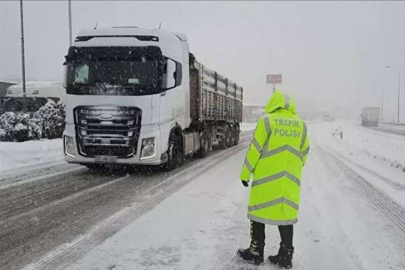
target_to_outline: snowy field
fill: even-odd
[[[240,146],[216,152],[205,159],[192,161],[179,170],[167,174],[138,172],[125,175],[99,175],[79,166],[73,167],[54,166],[60,170],[60,176],[53,176],[48,180],[41,176],[39,183],[50,190],[37,195],[40,200],[39,209],[34,208],[28,212],[27,219],[37,222],[22,230],[28,233],[32,230],[41,240],[32,240],[42,248],[52,244],[48,251],[29,261],[24,270],[43,269],[109,270],[211,269],[249,270],[258,269],[278,269],[267,262],[257,267],[242,261],[236,257],[236,249],[249,246],[249,221],[246,216],[249,189],[242,186],[238,178],[240,170],[251,135],[244,133]],[[403,166],[405,162],[405,137],[363,127],[353,122],[308,122],[311,144],[311,150],[302,180],[302,197],[299,220],[295,228],[293,269],[324,270],[362,270],[405,270],[405,174]],[[15,168],[32,163],[61,160],[61,140],[0,144],[3,163]],[[265,255],[274,254],[278,248],[279,239],[277,227],[267,226]],[[46,192],[53,198],[65,194],[62,200],[51,201],[48,205]],[[242,124],[242,131],[255,129],[255,124]],[[10,257],[2,257],[0,242],[0,259],[12,261]],[[42,235],[47,227],[53,228],[48,234]],[[70,176],[66,171],[75,169],[75,173]],[[8,161],[8,156],[12,157],[17,162]],[[47,185],[47,181],[51,182],[52,188]],[[335,130],[342,131],[342,137]],[[38,200],[29,197],[25,200]]]

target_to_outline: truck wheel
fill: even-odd
[[[170,171],[182,165],[184,157],[183,150],[183,148],[182,137],[173,133],[170,134],[169,141],[168,156],[168,160],[166,164],[166,170]]]
[[[230,147],[237,145],[235,144],[236,138],[235,139],[236,134],[236,130],[235,127],[230,127],[230,130],[228,134],[229,139],[228,144],[229,148]]]
[[[197,156],[197,157],[202,158],[208,156],[210,149],[210,141],[211,139],[208,133],[204,133],[202,137],[201,138],[201,147],[199,151],[198,149]]]

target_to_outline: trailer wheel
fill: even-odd
[[[180,135],[176,135],[174,131],[170,134],[169,141],[169,146],[167,154],[168,154],[168,160],[165,167],[167,171],[170,171],[182,165],[184,159],[183,146],[182,138]]]
[[[231,139],[230,132],[231,134],[229,126],[226,124],[225,124],[222,131],[222,137],[220,141],[219,142],[219,146],[221,149],[225,149],[229,147],[230,145],[230,137]]]

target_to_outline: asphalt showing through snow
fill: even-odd
[[[236,151],[244,150],[253,132],[244,132],[241,137],[241,145],[220,151],[215,151],[205,159],[191,159],[183,166],[171,172],[144,168],[130,172],[119,170],[104,173],[92,171],[77,165],[65,164],[56,164],[35,169],[12,173],[2,177],[7,185],[0,188],[0,268],[9,270],[20,269],[28,264],[32,263],[56,248],[75,241],[81,235],[93,229],[95,225],[102,224],[112,216],[131,205],[142,205],[132,217],[133,219],[126,222],[118,221],[119,226],[114,230],[98,232],[95,243],[99,243],[129,222],[150,210],[165,198],[194,179],[189,177],[179,179],[182,174],[197,170],[201,166],[208,170],[210,164],[217,164]],[[54,265],[51,260],[46,264],[39,265],[36,269],[56,269],[55,265],[61,265],[61,261],[69,262],[63,255]],[[153,188],[163,184],[171,191],[158,194],[159,189]],[[69,252],[64,252],[68,259]]]

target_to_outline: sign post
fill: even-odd
[[[23,0],[20,0],[20,10],[21,30],[21,45],[22,65],[22,75],[23,95],[23,108],[24,114],[27,110],[26,93],[26,88],[25,69],[25,54],[24,35],[24,29],[23,10]]]
[[[266,76],[267,80],[267,84],[272,84],[273,86],[273,93],[275,92],[276,86],[277,84],[281,84],[282,82],[282,74],[270,74]]]

